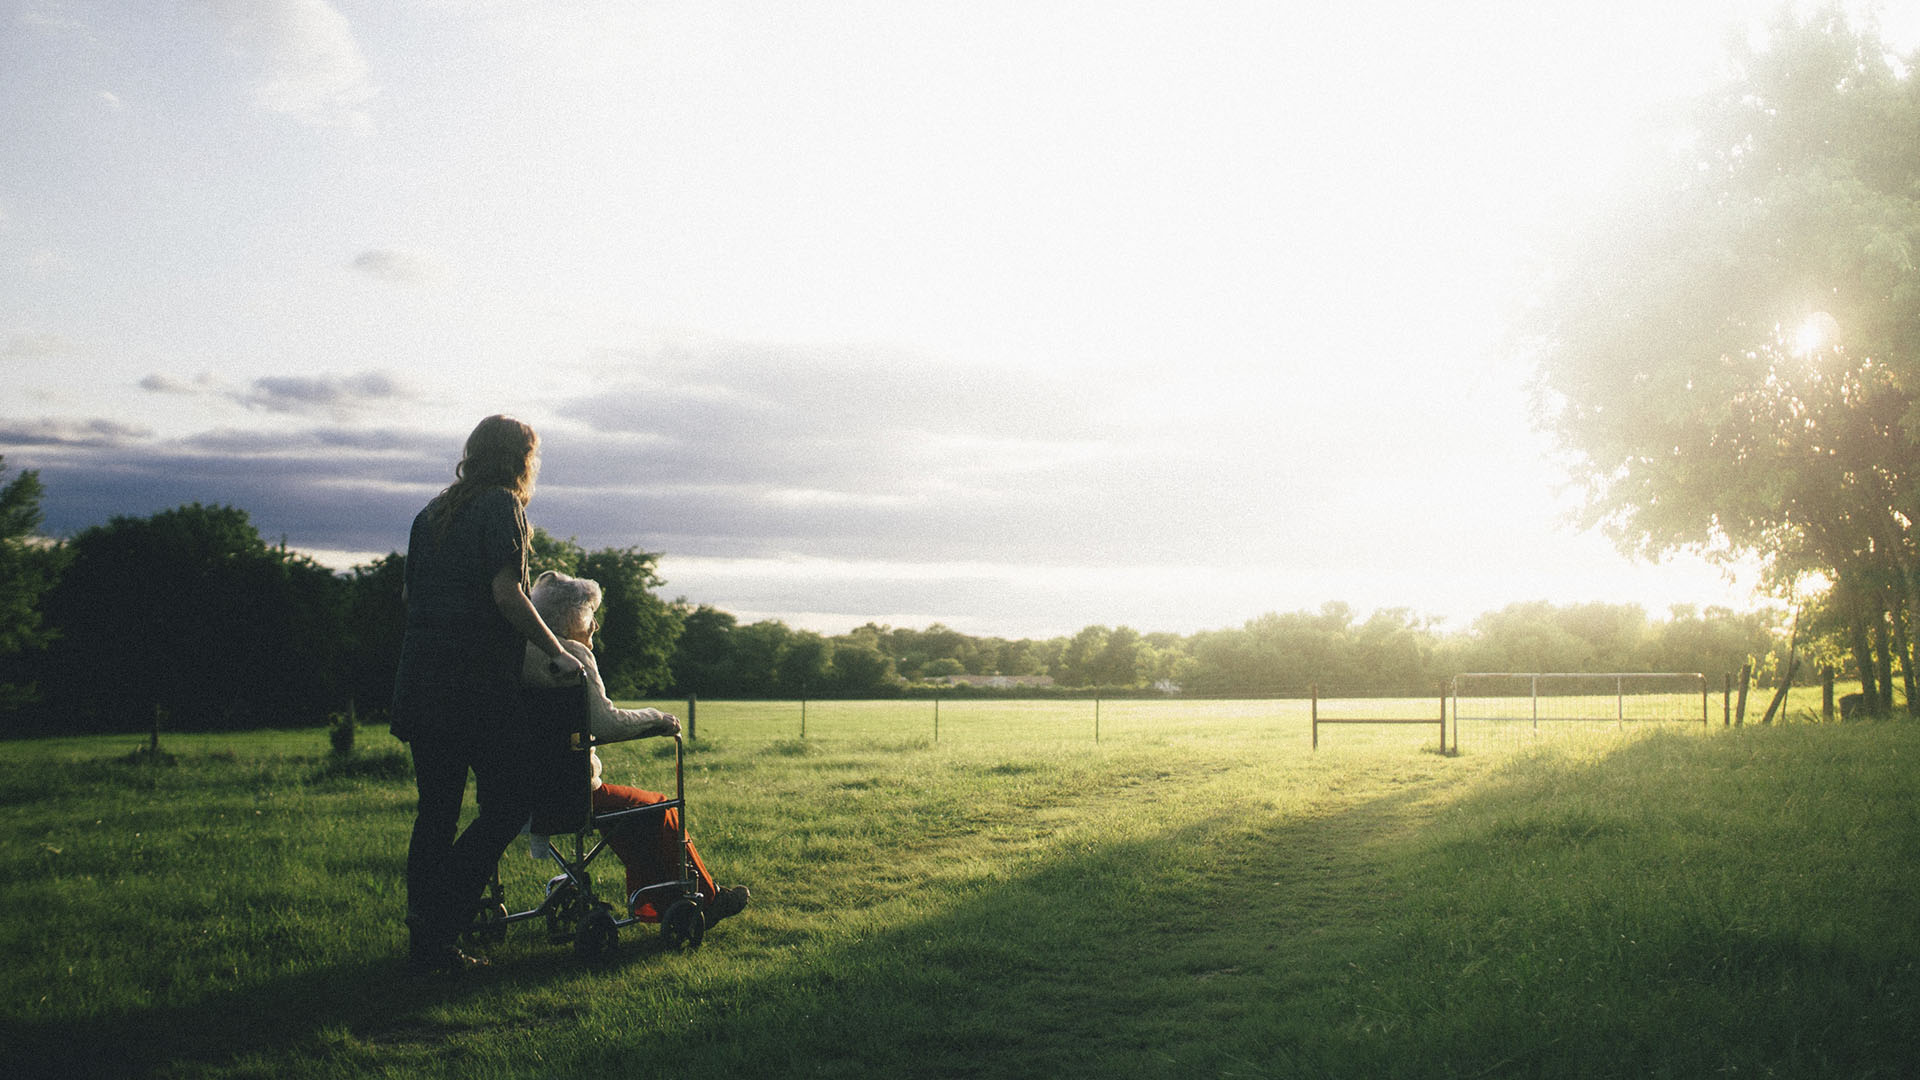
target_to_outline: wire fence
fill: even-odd
[[[1622,735],[1626,728],[1717,730],[1722,726],[1723,700],[1714,692],[1703,707],[1695,690],[1683,715],[1644,716],[1642,724],[1620,724],[1614,704],[1603,717],[1569,717],[1542,724],[1528,706],[1501,715],[1481,701],[1459,711],[1450,684],[1392,695],[1345,695],[1308,686],[1295,695],[1264,697],[988,697],[786,700],[653,700],[637,703],[678,714],[693,746],[703,740],[730,745],[804,742],[877,745],[1100,744],[1159,739],[1237,740],[1310,752],[1325,748],[1396,747],[1457,752],[1511,747],[1528,740]]]

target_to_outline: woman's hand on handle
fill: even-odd
[[[549,671],[558,677],[580,677],[584,672],[584,665],[564,648],[560,640],[544,623],[522,587],[518,567],[506,566],[497,571],[491,582],[491,591],[495,604],[502,615],[524,638],[549,657]]]
[[[565,681],[581,678],[585,673],[585,666],[570,653],[563,650],[558,656],[549,656],[547,665],[549,673],[558,679]]]

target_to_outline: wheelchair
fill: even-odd
[[[551,944],[570,944],[581,959],[601,959],[617,946],[619,930],[648,921],[633,913],[645,903],[658,913],[659,938],[667,948],[699,948],[716,898],[704,894],[694,870],[687,839],[683,738],[674,734],[674,796],[658,803],[603,813],[593,812],[590,748],[614,740],[596,741],[591,734],[585,684],[553,688],[523,688],[521,705],[533,741],[530,766],[536,793],[529,833],[548,838],[545,853],[556,869],[537,904],[521,911],[511,909],[498,866],[465,938],[471,942],[500,943],[514,923],[543,923]],[[636,888],[620,907],[595,895],[591,866],[608,847],[607,836],[622,828],[660,828],[657,816],[677,809],[678,877]]]

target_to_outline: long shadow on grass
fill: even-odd
[[[592,972],[607,973],[645,963],[659,952],[649,928],[634,927],[611,959],[584,966],[567,947],[509,951],[493,966],[457,976],[406,974],[397,951],[391,960],[327,967],[210,994],[194,1004],[110,1012],[75,1021],[10,1023],[0,1046],[0,1077],[125,1077],[196,1072],[195,1066],[238,1069],[242,1075],[275,1075],[286,1070],[272,1063],[289,1059],[307,1063],[330,1054],[328,1039],[340,1034],[369,1052],[388,1054],[387,1063],[431,1057],[474,1025],[446,1007],[489,995],[511,995]],[[561,1004],[536,1021],[562,1021],[573,1009]],[[340,1071],[353,1072],[352,1063],[342,1061]]]
[[[1466,845],[1393,853],[1374,843],[1415,821],[1428,784],[1307,817],[1224,815],[1164,829],[1139,841],[1057,849],[991,881],[949,893],[940,914],[892,926],[876,911],[869,936],[846,932],[863,914],[837,911],[832,947],[686,987],[686,1021],[622,1014],[534,1016],[516,999],[510,1024],[538,1026],[525,1075],[886,1076],[892,1077],[1629,1075],[1639,1071],[1692,1076],[1742,1039],[1760,1045],[1749,1065],[1805,1032],[1836,1031],[1872,1045],[1840,1074],[1871,1075],[1917,1043],[1902,1007],[1917,987],[1910,939],[1891,960],[1875,960],[1844,942],[1807,942],[1738,926],[1694,925],[1664,953],[1637,958],[1567,950],[1600,939],[1584,921],[1618,890],[1604,875],[1635,863],[1596,859],[1577,888],[1518,893],[1539,907],[1520,925],[1475,890],[1474,875],[1526,874],[1527,859],[1580,842],[1633,848],[1637,819],[1597,805],[1572,818],[1545,793],[1538,822],[1475,791],[1459,812],[1496,819]],[[463,1034],[443,1004],[579,980],[581,993],[605,993],[648,975],[648,952],[625,941],[618,980],[583,979],[565,951],[512,955],[468,982],[408,981],[391,964],[361,965],[279,979],[183,1007],[18,1027],[10,1036],[14,1075],[127,1075],[208,1065],[299,1063],[349,1075],[365,1064],[458,1074],[458,1062],[430,1056],[440,1040]],[[1797,1018],[1777,1013],[1781,982],[1832,969],[1885,981],[1868,1024],[1833,1013]],[[1638,747],[1590,769],[1633,768],[1688,784],[1700,766],[1674,767]],[[1746,987],[1738,1037],[1715,1033],[1728,1015],[1689,1021],[1685,1014]],[[722,926],[689,964],[755,935],[753,911]],[[1469,921],[1485,943],[1451,958],[1444,916]],[[332,1055],[331,1034],[346,1033],[367,1056]],[[1797,1063],[1817,1067],[1826,1048],[1846,1045],[1829,1034]],[[779,883],[765,882],[756,904],[779,905]],[[1692,981],[1705,994],[1665,993],[1675,981]],[[1682,908],[1648,913],[1645,922],[1689,914]],[[1410,910],[1433,931],[1409,934]],[[1736,853],[1748,838],[1735,832],[1722,845]]]
[[[1309,818],[1218,816],[1166,830],[1150,839],[1047,857],[1021,873],[974,889],[943,913],[826,951],[717,1003],[682,1031],[636,1033],[622,1041],[572,1047],[556,1063],[568,1075],[597,1075],[645,1060],[688,1061],[692,1073],[751,1076],[1019,1077],[1106,1076],[1289,1075],[1326,1040],[1312,1027],[1327,1014],[1325,995],[1340,997],[1383,952],[1370,933],[1378,911],[1394,902],[1370,847],[1379,834],[1401,828],[1410,809],[1430,793],[1421,785]]]
[[[1294,967],[1313,945],[1354,939],[1366,924],[1373,874],[1351,846],[1393,819],[1415,795],[1409,791],[1304,822],[1214,819],[1167,831],[1149,841],[1104,846],[1042,861],[994,884],[963,891],[948,912],[781,965],[780,973],[715,995],[690,1024],[670,1026],[637,1018],[613,1039],[566,1040],[571,1005],[549,1017],[529,1017],[519,992],[582,978],[581,964],[564,948],[507,951],[493,968],[459,979],[408,977],[396,960],[331,967],[210,994],[194,1004],[117,1012],[78,1020],[14,1024],[0,1057],[6,1076],[118,1077],[228,1069],[274,1073],[279,1061],[352,1074],[364,1062],[454,1072],[432,1052],[467,1030],[471,1010],[445,1008],[489,994],[513,997],[514,1023],[538,1026],[544,1075],[583,1075],[627,1068],[642,1060],[682,1062],[690,1073],[760,1076],[799,1073],[922,1075],[1084,1075],[1092,1060],[1218,1058],[1220,1031],[1254,1005],[1317,978]],[[658,950],[635,927],[622,935],[617,980],[643,979]],[[724,951],[731,933],[752,932],[743,923],[717,928],[705,948]],[[581,992],[605,992],[608,982],[588,978]],[[1274,1019],[1261,1007],[1262,1044]],[[758,903],[778,904],[777,882]],[[336,1057],[338,1038],[356,1047]]]
[[[1421,785],[1309,819],[1210,818],[1140,841],[1058,855],[962,897],[940,915],[878,933],[739,988],[680,1031],[638,1030],[611,1041],[562,1049],[562,1073],[597,1076],[637,1061],[686,1061],[692,1073],[917,1077],[1204,1076],[1458,1077],[1485,1076],[1907,1075],[1920,1047],[1920,947],[1899,902],[1912,871],[1887,884],[1867,866],[1882,914],[1825,928],[1795,922],[1800,904],[1738,906],[1748,893],[1844,897],[1855,881],[1796,874],[1797,860],[1848,837],[1892,856],[1912,846],[1896,820],[1877,834],[1777,835],[1766,807],[1779,793],[1778,778],[1755,785],[1725,823],[1700,830],[1670,858],[1662,835],[1692,825],[1661,814],[1730,765],[1715,746],[1688,738],[1630,744],[1598,761],[1532,777],[1514,790],[1474,790],[1455,808],[1468,824],[1445,843],[1371,846],[1415,820]],[[1582,785],[1599,793],[1584,806],[1563,798]],[[1687,875],[1728,874],[1722,892]],[[1913,780],[1896,778],[1890,790],[1913,795]]]

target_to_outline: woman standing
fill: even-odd
[[[419,802],[407,857],[409,968],[416,971],[457,971],[481,962],[460,952],[456,943],[502,853],[527,820],[531,803],[521,766],[526,757],[516,706],[523,649],[528,642],[548,657],[554,674],[578,678],[584,667],[561,644],[532,607],[526,590],[530,534],[525,512],[538,470],[538,435],[523,422],[498,414],[481,421],[468,438],[453,482],[417,515],[410,531],[403,590],[408,615],[393,705],[392,733],[410,744]],[[478,817],[455,839],[469,770],[475,775]]]

